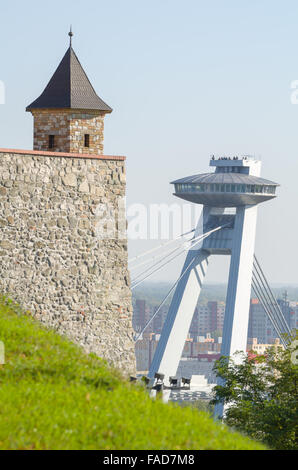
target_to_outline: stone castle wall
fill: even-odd
[[[135,371],[135,361],[132,324],[132,308],[127,265],[127,241],[125,236],[118,238],[105,238],[97,228],[103,213],[96,208],[109,206],[118,210],[119,201],[125,194],[125,163],[123,157],[92,157],[45,152],[0,150],[0,292],[8,294],[24,308],[30,310],[37,319],[80,344],[88,352],[94,352],[129,374]]]
[[[98,155],[102,155],[104,147],[104,114],[95,111],[89,112],[82,110],[54,109],[37,109],[31,111],[34,117],[34,150],[51,151],[56,151]],[[84,134],[90,135],[90,147],[84,147]],[[54,147],[49,150],[49,135],[54,135]]]

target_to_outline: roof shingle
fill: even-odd
[[[75,109],[94,110],[101,111],[105,113],[109,113],[113,111],[96,93],[88,78],[75,53],[71,46],[70,46],[42,94],[25,109],[30,112],[33,109],[58,108],[66,108]]]

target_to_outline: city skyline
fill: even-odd
[[[211,383],[216,378],[212,372],[212,368],[221,351],[223,324],[225,312],[225,302],[221,300],[214,300],[210,298],[206,302],[198,301],[184,347],[177,373],[179,377],[184,374],[203,374]],[[156,299],[148,294],[145,300],[144,289],[143,293],[134,293],[133,310],[133,327],[136,333],[136,347],[137,371],[144,373],[148,370],[161,335],[163,325],[168,312],[168,306],[164,305],[157,315],[144,331],[144,327],[157,310]],[[253,350],[262,355],[267,347],[280,344],[280,338],[261,304],[257,298],[252,296],[250,300],[250,306],[249,323],[247,339],[247,351]],[[277,296],[277,301],[290,328],[295,329],[298,325],[298,301],[288,301],[285,292],[283,296]],[[143,330],[142,336],[138,336]],[[204,361],[208,358],[208,364]]]

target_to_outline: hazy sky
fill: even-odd
[[[32,149],[32,117],[24,108],[41,93],[68,47],[68,30],[71,22],[74,30],[73,46],[96,91],[115,111],[106,117],[105,138],[105,154],[127,155],[127,188],[128,204],[175,203],[169,181],[176,178],[208,171],[209,155],[214,154],[254,154],[261,157],[263,163],[262,176],[280,183],[278,198],[260,206],[257,231],[256,252],[271,282],[297,283],[298,247],[297,239],[298,225],[298,106],[291,103],[291,82],[298,79],[298,2],[293,0],[212,0],[208,1],[192,0],[108,0],[13,1],[1,2],[0,29],[0,46],[1,58],[0,79],[6,85],[6,103],[0,106],[0,147]],[[228,262],[213,262],[208,281],[224,281]],[[130,242],[130,256],[152,246],[153,241]],[[181,266],[177,264],[153,279],[175,279]]]

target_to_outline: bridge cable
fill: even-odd
[[[266,304],[267,307],[270,311],[278,325],[281,332],[285,332],[285,327],[283,322],[282,320],[273,307],[272,303],[270,298],[268,298],[268,293],[265,287],[262,279],[259,274],[255,270],[253,275],[256,282],[258,282],[259,287],[261,290],[263,296],[263,300]]]
[[[257,272],[260,279],[269,299],[269,304],[274,308],[275,314],[279,321],[282,326],[282,331],[283,329],[285,333],[291,334],[291,331],[287,322],[280,308],[272,291],[264,274],[256,257],[255,255],[254,258],[254,265],[256,272]]]
[[[194,257],[180,276],[175,282],[167,294],[158,307],[154,314],[148,321],[142,330],[136,338],[135,341],[136,342],[138,341],[144,332],[159,312],[161,308],[172,292],[176,286],[182,278],[186,273],[193,263],[197,258],[198,257]]]
[[[130,271],[133,271],[137,269],[143,265],[145,265],[152,261],[153,261],[156,259],[163,258],[164,256],[166,257],[172,253],[173,253],[179,249],[185,244],[183,243],[189,243],[194,241],[202,236],[201,234],[200,237],[198,237],[194,238],[194,237],[187,240],[181,240],[179,246],[175,248],[175,249],[171,251],[166,255],[163,254],[165,253],[161,253],[157,255],[155,255],[147,260],[144,261],[134,266],[130,267],[129,268]],[[177,239],[174,240],[177,241]],[[148,270],[147,268],[146,271]]]
[[[181,253],[177,254],[177,257],[185,251],[189,249],[190,248],[192,243],[197,240],[202,241],[204,238],[206,234],[205,234],[199,236],[191,239],[185,242],[184,242],[177,247],[176,248],[165,255],[163,253],[160,255],[156,256],[150,259],[152,260],[156,258],[160,258],[162,255],[162,259],[161,259],[152,265],[148,267],[143,271],[135,276],[131,282],[134,283],[139,278],[159,264],[167,258],[172,254],[178,250],[181,250]],[[188,244],[189,242],[189,245],[185,247],[186,246],[183,247],[184,244]],[[141,263],[141,264],[136,267],[140,266],[145,263]]]
[[[142,335],[147,328],[159,312],[161,308],[179,282],[190,268],[191,266],[197,258],[197,256],[193,258],[180,276],[175,282],[153,315],[148,321],[142,330],[136,338],[135,341],[136,343],[142,336]],[[224,225],[210,231],[203,235],[207,235],[204,237],[206,238],[214,232],[224,227],[226,225]],[[191,246],[195,246],[200,240],[193,245]]]
[[[134,262],[134,261],[139,259],[150,253],[155,251],[163,247],[176,241],[180,238],[191,233],[195,231],[195,229],[193,229],[180,235],[172,240],[171,240],[164,242],[156,247],[155,247],[132,258],[127,261],[129,262]]]
[[[290,334],[291,332],[290,328],[280,308],[279,304],[278,304],[274,295],[267,280],[263,271],[255,255],[254,254],[255,264],[259,270],[263,278],[264,282],[267,287],[269,297],[271,297],[271,301],[279,317],[280,317],[286,331]]]
[[[177,254],[165,263],[158,267],[153,271],[147,275],[142,279],[133,285],[132,284],[131,289],[133,289],[150,277],[172,261],[178,257],[186,251],[186,249],[182,249],[184,250]],[[200,238],[195,243],[191,245],[189,249],[191,249],[196,245],[201,242],[210,235],[216,231],[217,231],[224,227],[225,226],[220,226],[213,229],[197,238]],[[162,261],[164,260],[161,260],[158,264]]]
[[[167,258],[178,250],[182,250],[181,253],[185,251],[184,247],[183,250],[180,245],[166,255],[162,254],[162,259],[161,259],[152,265],[151,265],[145,269],[145,270],[138,274],[133,278],[131,282],[134,283],[135,283],[136,280],[141,277],[153,268],[159,264]],[[178,254],[177,255],[178,257]]]
[[[286,344],[279,326],[276,322],[275,318],[273,317],[271,312],[268,308],[265,300],[263,296],[261,288],[259,284],[254,275],[253,276],[252,281],[252,285],[253,289],[261,304],[264,310],[272,324],[283,345],[286,346]]]

